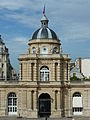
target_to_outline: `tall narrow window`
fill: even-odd
[[[31,78],[33,82],[34,79],[34,63],[31,63]]]
[[[12,93],[9,94],[7,100],[8,113],[8,115],[17,115],[17,99],[16,94],[12,92]]]
[[[33,99],[34,101],[33,97],[34,91],[31,91],[31,107],[32,111],[34,107],[33,104]]]
[[[57,95],[58,91],[56,89],[55,94],[55,108],[57,111]]]
[[[73,99],[72,103],[73,101],[73,107],[72,105],[73,109],[72,107],[73,115],[82,115],[83,106],[82,105],[82,97],[80,93],[79,92],[75,92],[73,95]]]
[[[58,72],[58,63],[55,63],[55,79],[57,82]]]
[[[49,81],[49,71],[48,67],[45,66],[41,68],[40,71],[40,80],[43,81]]]

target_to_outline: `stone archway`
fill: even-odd
[[[39,113],[38,113],[40,117],[49,117],[51,114],[51,99],[50,95],[46,93],[42,93],[39,97]]]

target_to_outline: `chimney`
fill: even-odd
[[[79,64],[80,74],[82,72],[81,67],[81,58],[79,58]]]

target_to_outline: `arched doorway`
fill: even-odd
[[[15,93],[11,92],[11,94],[10,92],[7,98],[7,105],[8,115],[17,115],[17,98]]]
[[[49,94],[45,93],[44,93],[40,95],[39,98],[39,116],[42,117],[49,117],[51,114],[51,98]]]

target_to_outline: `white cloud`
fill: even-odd
[[[28,40],[30,40],[26,37],[18,37],[18,36],[15,38],[16,37],[7,39],[6,44],[6,46],[8,46],[10,53],[17,53],[19,55],[21,53],[25,52],[26,54],[26,51],[25,51],[27,47],[28,43]]]
[[[39,27],[38,22],[40,21],[38,16],[33,15],[35,16],[30,16],[23,13],[24,14],[20,14],[16,13],[14,14],[7,14],[4,16],[8,19],[12,19],[16,21],[25,25],[30,28],[36,28],[38,25]]]
[[[23,37],[17,37],[13,39],[13,42],[16,42],[18,44],[25,44],[23,45],[27,44],[27,38]]]
[[[0,0],[0,9],[5,9],[12,10],[25,9],[33,9],[34,10],[40,7],[39,4],[40,6],[41,0]]]

